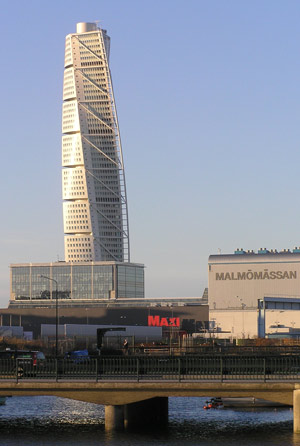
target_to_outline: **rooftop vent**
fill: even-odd
[[[270,252],[265,248],[261,248],[258,250],[258,254],[266,254]]]
[[[237,248],[234,252],[234,254],[245,254],[245,250],[244,252],[243,248]]]

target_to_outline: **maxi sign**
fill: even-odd
[[[162,326],[169,327],[180,327],[180,318],[178,317],[162,317],[161,319],[159,315],[151,316],[150,314],[148,317],[148,326],[153,326],[164,327]]]

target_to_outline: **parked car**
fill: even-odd
[[[15,350],[7,349],[0,352],[0,374],[18,374],[18,377],[35,374],[37,370],[41,368],[45,362],[46,359],[44,353],[40,351],[22,350]]]
[[[76,364],[85,363],[90,360],[90,357],[87,349],[83,349],[85,350],[79,350],[68,352],[65,353],[64,359],[66,359],[70,360],[74,363]]]

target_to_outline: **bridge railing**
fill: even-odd
[[[20,359],[14,360],[10,359],[0,360],[0,380],[92,380],[96,381],[107,380],[122,380],[141,381],[145,380],[182,381],[201,380],[214,381],[253,380],[268,381],[277,380],[300,381],[300,356],[232,356],[209,355],[199,356],[132,356],[102,356],[90,358],[82,357],[75,360],[65,359],[56,359],[52,358],[36,362]]]
[[[293,355],[300,355],[300,345],[277,345],[271,346],[231,345],[232,344],[224,345],[215,342],[208,344],[198,344],[195,339],[191,344],[186,345],[174,342],[174,343],[158,345],[148,345],[142,346],[139,344],[129,346],[129,350],[132,354],[141,355],[139,354],[152,355],[176,355],[180,356],[187,355],[198,355],[200,356],[205,355],[212,356],[210,355],[234,356],[238,355],[253,356],[262,356]]]

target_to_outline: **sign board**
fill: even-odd
[[[180,326],[180,318],[178,317],[161,317],[158,315],[153,315],[155,316],[149,315],[148,318],[148,326],[153,326],[164,327],[162,326],[169,327],[175,327],[179,328]]]

